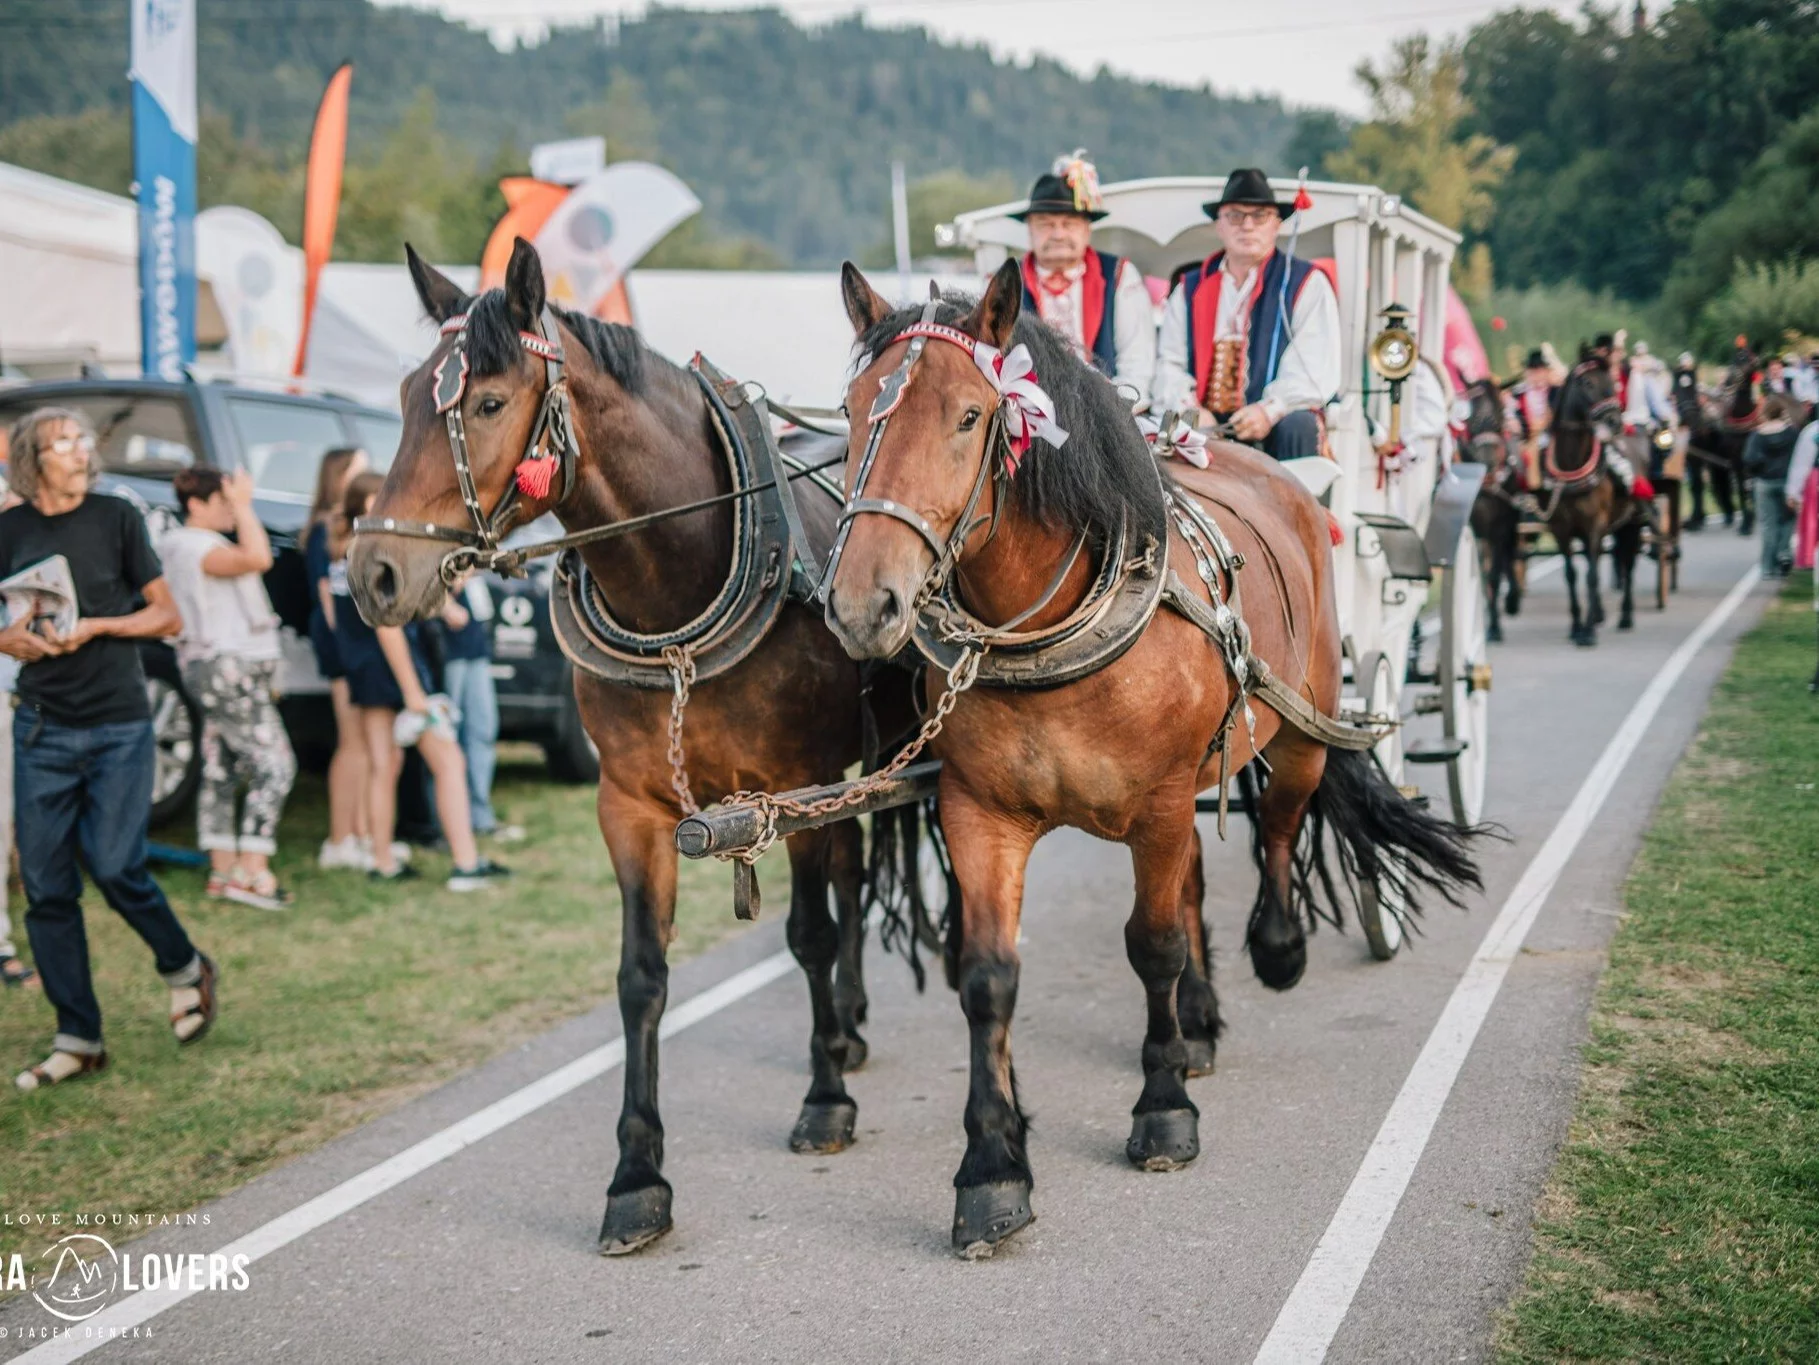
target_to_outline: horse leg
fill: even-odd
[[[1586,539],[1588,609],[1587,616],[1587,644],[1595,644],[1595,630],[1605,619],[1600,590],[1600,559],[1602,551],[1603,528],[1595,524]]]
[[[1620,616],[1617,628],[1621,631],[1633,629],[1633,588],[1636,566],[1640,552],[1641,530],[1640,525],[1620,532],[1615,552],[1617,571],[1621,588]]]
[[[1260,872],[1260,885],[1247,930],[1247,946],[1257,978],[1274,990],[1287,990],[1299,982],[1306,966],[1306,932],[1302,915],[1294,904],[1293,854],[1307,806],[1319,782],[1324,763],[1324,749],[1285,725],[1266,748],[1272,771],[1268,783],[1257,798],[1253,823],[1253,858]]]
[[[617,984],[625,1049],[622,1107],[617,1129],[620,1156],[610,1188],[599,1240],[601,1254],[618,1255],[634,1251],[666,1233],[672,1225],[672,1189],[661,1173],[664,1131],[658,1108],[658,1029],[667,1000],[667,947],[672,937],[677,865],[673,840],[674,816],[612,793],[603,783],[598,802],[600,823],[612,858],[622,902],[622,939]]]
[[[1200,854],[1190,801],[1183,816],[1166,819],[1158,812],[1179,807],[1158,802],[1131,846],[1136,885],[1135,905],[1125,928],[1127,957],[1145,989],[1148,1021],[1142,1055],[1145,1083],[1133,1111],[1133,1128],[1125,1151],[1131,1163],[1146,1171],[1176,1171],[1199,1156],[1198,1111],[1186,1090],[1187,1050],[1176,1011],[1176,995],[1190,954],[1182,914],[1182,886],[1189,858]]]
[[[848,1045],[835,1001],[834,966],[840,947],[840,933],[828,908],[828,870],[833,831],[824,828],[801,832],[788,840],[792,880],[791,906],[786,931],[790,949],[807,977],[812,1008],[811,1083],[788,1144],[793,1152],[829,1154],[841,1151],[852,1144],[858,1108],[847,1092],[841,1075]]]
[[[842,1067],[845,1072],[855,1072],[864,1066],[870,1050],[857,1028],[867,1019],[868,1002],[863,973],[863,955],[866,931],[863,904],[864,858],[863,835],[857,821],[847,820],[830,827],[829,877],[838,911],[839,937],[834,989],[835,1007],[844,1041]]]
[[[1557,533],[1556,538],[1561,552],[1563,576],[1568,593],[1571,616],[1569,639],[1576,644],[1587,643],[1579,602],[1577,576],[1572,549],[1572,538],[1561,539]]]
[[[1502,572],[1501,516],[1493,510],[1481,531],[1475,526],[1483,589],[1487,598],[1487,641],[1493,643],[1501,642],[1503,638],[1499,610],[1499,591]]]
[[[952,1236],[954,1250],[968,1259],[991,1255],[996,1246],[1033,1220],[1029,1198],[1034,1182],[1026,1147],[1028,1122],[1018,1099],[1010,1045],[1010,1028],[1018,991],[1021,961],[1016,947],[1026,864],[1038,831],[984,811],[955,786],[944,785],[941,795],[944,826],[962,894],[958,912],[965,920],[958,956],[958,993],[970,1034],[970,1081],[964,1121],[968,1142],[955,1178],[956,1200]]]
[[[1203,914],[1205,883],[1202,842],[1197,827],[1193,833],[1193,846],[1178,893],[1180,917],[1187,941],[1187,959],[1177,992],[1176,1009],[1186,1047],[1186,1074],[1190,1077],[1212,1074],[1215,1065],[1216,1039],[1223,1028],[1211,979],[1211,965]]]

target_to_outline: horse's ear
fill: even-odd
[[[407,242],[406,253],[409,273],[426,314],[439,324],[464,310],[468,298],[459,287],[420,257]]]
[[[504,289],[509,311],[515,326],[527,332],[535,326],[545,307],[545,283],[540,257],[532,244],[522,237],[516,237],[511,257],[506,270]]]
[[[1020,262],[1014,258],[1005,261],[994,275],[973,311],[961,325],[963,330],[1003,351],[1009,347],[1014,327],[1022,306],[1023,283]]]
[[[890,304],[874,290],[858,267],[849,260],[842,265],[841,278],[842,292],[845,309],[857,335],[863,333],[888,316],[892,310]]]

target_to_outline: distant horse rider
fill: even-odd
[[[1551,443],[1551,431],[1559,387],[1559,369],[1543,348],[1535,348],[1529,352],[1525,362],[1523,378],[1509,392],[1514,404],[1517,432],[1521,445],[1525,490],[1540,489],[1541,454]]]
[[[1153,305],[1140,269],[1132,262],[1090,246],[1092,223],[1106,216],[1095,167],[1078,151],[1055,162],[1053,169],[1036,180],[1026,209],[1011,216],[1027,226],[1031,249],[1023,258],[1024,306],[1063,336],[1080,356],[1117,383],[1135,390],[1136,400],[1148,395],[1155,363]]]
[[[1258,446],[1279,460],[1320,454],[1322,441],[1321,410],[1340,392],[1342,372],[1338,304],[1332,279],[1321,267],[1279,251],[1276,239],[1296,204],[1278,202],[1262,170],[1247,167],[1228,175],[1220,199],[1204,205],[1224,248],[1184,274],[1168,299],[1161,328],[1152,409],[1189,412],[1197,423],[1228,422],[1237,439]]]
[[[1678,357],[1672,376],[1672,400],[1680,423],[1689,435],[1689,457],[1687,474],[1691,493],[1691,509],[1683,523],[1682,530],[1702,531],[1706,520],[1706,489],[1709,478],[1715,499],[1728,519],[1731,515],[1731,494],[1728,472],[1720,468],[1707,468],[1716,457],[1708,429],[1711,424],[1702,402],[1695,357],[1689,350]]]

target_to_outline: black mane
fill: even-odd
[[[653,364],[668,365],[646,347],[632,327],[609,323],[567,309],[551,308],[561,323],[581,341],[591,358],[629,394],[640,395],[646,384],[648,368]],[[517,324],[512,320],[503,289],[492,289],[466,303],[468,357],[476,377],[502,374],[517,364],[521,353]]]
[[[1009,503],[1047,528],[1086,531],[1097,546],[1132,512],[1136,526],[1157,526],[1164,516],[1161,487],[1153,456],[1119,391],[1097,371],[1080,359],[1056,332],[1038,319],[1022,314],[1014,327],[1013,342],[1028,346],[1039,384],[1054,400],[1058,424],[1069,436],[1060,450],[1037,438],[1010,483]],[[865,331],[855,344],[860,353],[878,354],[921,317],[923,304],[898,310]],[[950,292],[937,305],[937,322],[956,325],[974,308],[974,298]]]

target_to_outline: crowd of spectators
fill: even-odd
[[[277,704],[281,658],[279,623],[263,583],[274,553],[255,507],[252,476],[198,467],[180,471],[171,482],[181,522],[154,541],[134,503],[92,491],[100,472],[93,430],[79,412],[45,407],[23,417],[8,434],[6,499],[0,505],[0,579],[40,565],[68,575],[75,599],[75,625],[44,611],[7,621],[0,633],[0,690],[11,724],[0,725],[0,984],[41,989],[57,1018],[48,1057],[15,1076],[19,1089],[31,1090],[101,1071],[109,1064],[81,907],[83,873],[146,944],[170,994],[170,1028],[180,1046],[203,1038],[219,1010],[217,965],[195,946],[149,869],[147,837],[157,750],[138,642],[171,639],[184,685],[201,714],[197,844],[209,860],[205,896],[272,912],[296,904],[273,867],[297,763]],[[509,873],[479,850],[477,837],[522,838],[522,829],[499,824],[490,801],[498,720],[485,625],[492,607],[483,582],[458,584],[439,621],[398,628],[368,626],[349,595],[345,559],[353,521],[367,510],[381,483],[363,451],[345,447],[325,454],[304,544],[313,611],[309,638],[332,695],[337,741],[328,771],[329,829],[317,865],[389,882],[418,876],[408,845],[394,838],[397,790],[407,748],[417,748],[434,783],[436,816],[454,866],[444,885],[452,892],[480,891]],[[15,845],[26,904],[23,921],[33,966],[22,961],[7,912],[5,877]]]

